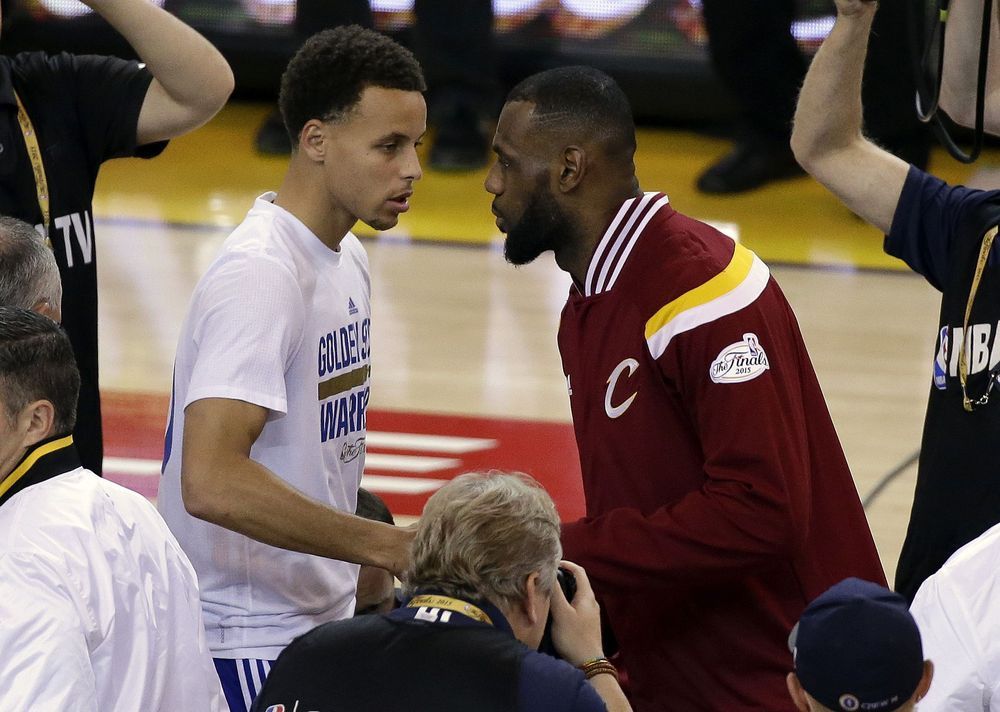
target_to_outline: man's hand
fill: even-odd
[[[417,524],[415,523],[405,527],[395,527],[394,545],[394,552],[391,556],[393,564],[387,569],[402,581],[409,570],[412,563],[412,553],[411,546],[417,530]]]
[[[874,0],[835,0],[838,14],[844,17],[862,16],[875,13],[878,3]]]
[[[554,646],[561,657],[575,666],[604,656],[601,635],[600,609],[587,576],[583,568],[569,561],[562,561],[561,565],[575,576],[577,589],[572,602],[568,602],[560,587],[556,585],[551,597],[551,612],[553,620],[552,635]]]

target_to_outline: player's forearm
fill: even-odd
[[[811,172],[811,164],[823,158],[824,154],[841,149],[862,138],[862,118],[861,85],[873,13],[854,16],[839,15],[831,32],[813,59],[803,85],[795,114],[791,145],[796,158],[802,166]]]
[[[147,0],[86,0],[88,4],[126,39],[168,95],[178,104],[198,111],[206,121],[222,107],[232,91],[234,82],[231,69],[219,51],[201,35],[178,19]]]
[[[289,485],[258,463],[235,456],[224,464],[217,461],[205,465],[203,470],[196,464],[186,465],[182,477],[182,489],[185,506],[192,515],[275,547],[361,564],[370,564],[400,574],[409,563],[408,545],[412,535],[407,530],[368,520],[337,510],[309,497]]]
[[[983,0],[957,0],[951,4],[946,25],[945,53],[940,100],[940,106],[953,120],[962,125],[972,127],[975,121],[975,106],[983,20]],[[1000,132],[1000,40],[997,16],[1000,11],[1000,4],[995,4],[991,27],[986,90],[985,121],[987,129],[992,133]]]
[[[563,525],[562,540],[565,556],[584,566],[593,581],[624,590],[648,589],[651,585],[674,586],[681,582],[714,583],[723,582],[768,569],[777,561],[789,559],[793,553],[795,537],[786,504],[749,491],[737,484],[723,492],[718,486],[710,493],[707,488],[689,494],[679,501],[646,515],[633,508],[616,509],[599,516]]]

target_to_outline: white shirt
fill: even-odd
[[[272,193],[259,197],[241,225],[227,238],[220,254],[197,285],[182,330],[177,351],[163,475],[158,497],[159,508],[197,570],[209,643],[215,657],[274,659],[291,640],[321,623],[352,616],[358,566],[273,547],[188,515],[179,492],[184,409],[194,401],[210,397],[236,399],[270,410],[263,431],[251,449],[251,457],[309,497],[353,514],[363,469],[369,382],[370,286],[367,257],[358,239],[349,232],[336,252],[328,248],[298,219],[273,203]]]
[[[145,498],[79,467],[19,491],[0,507],[0,700],[5,710],[122,711],[228,710],[205,640],[194,570],[153,506]]]
[[[1000,581],[1000,525],[996,525],[954,553],[939,571],[924,581],[911,604],[911,611],[920,629],[925,659],[931,660],[934,666],[934,674],[928,695],[919,704],[919,712],[952,711],[957,712],[1000,711]]]

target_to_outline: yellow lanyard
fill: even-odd
[[[442,609],[457,612],[467,617],[492,626],[493,622],[487,614],[472,604],[462,600],[440,595],[422,595],[413,597],[406,607],[422,607]]]
[[[966,342],[972,344],[968,331],[968,324],[973,304],[993,241],[998,232],[998,227],[994,227],[986,233],[983,239],[966,307],[963,325],[962,339],[963,343],[957,345],[960,350],[959,359],[959,375],[963,398],[963,406],[966,411],[971,412],[974,405],[984,405],[988,399],[989,391],[981,398],[974,402],[967,395],[966,386],[968,371]]]
[[[18,120],[33,170],[38,203],[43,219],[43,232],[46,245],[51,249],[51,242],[49,238],[49,231],[50,215],[48,187],[42,160],[42,155],[32,123],[16,90],[14,93],[18,108]]]

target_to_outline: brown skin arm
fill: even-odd
[[[368,520],[337,510],[307,496],[287,483],[267,468],[249,458],[251,447],[263,430],[268,410],[236,399],[209,398],[194,402],[185,409],[181,481],[183,501],[188,512],[197,517],[270,545],[299,552],[384,568],[399,576],[409,564],[409,546],[414,533],[410,530]]]

